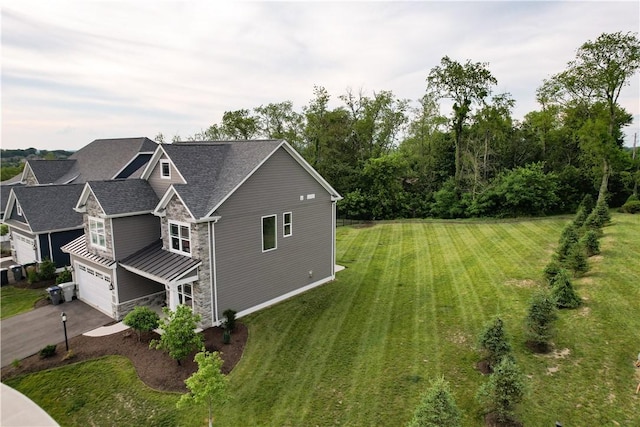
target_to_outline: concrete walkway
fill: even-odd
[[[3,368],[16,359],[22,359],[38,352],[47,345],[51,344],[64,343],[64,331],[60,313],[65,312],[67,319],[66,325],[68,339],[112,322],[113,319],[90,306],[78,300],[74,300],[57,305],[49,305],[5,319],[0,322],[1,348],[0,364]]]
[[[0,382],[0,425],[4,427],[39,427],[60,426],[55,420],[40,407],[23,394],[8,386]]]

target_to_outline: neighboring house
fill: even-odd
[[[62,248],[70,254],[80,298],[118,320],[137,305],[167,304],[172,310],[179,304],[186,304],[202,316],[201,327],[220,325],[225,309],[235,310],[240,317],[335,279],[335,205],[340,196],[287,142],[278,140],[160,144],[138,180],[87,182],[75,210],[84,214],[85,234]]]
[[[118,179],[134,179],[139,177],[156,149],[157,143],[147,138],[134,138],[102,139],[95,140],[64,160],[27,160],[21,176],[2,182],[2,220],[9,225],[13,258],[18,264],[26,264],[43,261],[46,257],[52,259],[59,268],[70,264],[69,254],[61,252],[60,247],[83,234],[82,215],[73,211],[81,190],[76,184],[83,184],[88,181]],[[11,199],[12,189],[16,190],[14,199]],[[67,191],[62,187],[72,185]],[[40,188],[38,191],[26,189]],[[25,215],[20,215],[24,209]]]
[[[73,211],[76,202],[81,193],[83,185],[69,185],[25,186],[12,186],[9,192],[6,208],[3,217],[3,222],[9,225],[12,254],[15,261],[20,264],[29,264],[42,261],[47,258],[55,262],[56,266],[60,268],[70,264],[69,255],[60,250],[61,246],[83,234],[83,216]]]
[[[137,138],[98,139],[85,146],[64,160],[27,160],[20,180],[27,185],[83,183],[90,181],[126,178],[135,178],[139,176],[157,147],[157,143],[145,137]]]

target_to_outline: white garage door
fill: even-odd
[[[14,247],[16,251],[16,260],[18,264],[28,264],[33,263],[37,261],[36,254],[35,244],[34,240],[26,237],[18,233],[13,233]]]
[[[110,277],[99,271],[90,268],[82,264],[76,263],[75,272],[76,270],[76,280],[78,287],[78,297],[83,301],[97,308],[110,316],[113,315],[111,300],[112,300],[112,293],[110,289],[111,281]]]

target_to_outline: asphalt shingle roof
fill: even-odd
[[[101,181],[92,181],[88,183],[95,196],[107,215],[115,215],[140,212],[151,211],[155,208],[159,201],[158,197],[146,180],[138,179],[129,179],[125,180]]]
[[[28,163],[39,184],[49,184],[58,183],[63,184],[66,182],[57,182],[70,171],[76,163],[76,160],[64,159],[62,160],[29,160]]]
[[[71,184],[67,185],[53,185],[12,187],[17,200],[22,208],[23,214],[27,220],[32,231],[38,233],[55,230],[77,228],[83,226],[83,215],[73,210],[82,192],[83,186]]]
[[[250,141],[232,141],[189,143],[163,144],[163,148],[171,160],[186,180],[188,184],[174,184],[175,189],[189,209],[196,218],[201,218],[205,216],[245,179],[258,166],[284,142],[281,140],[254,140]]]

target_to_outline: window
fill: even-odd
[[[90,240],[92,245],[106,250],[106,244],[105,225],[104,220],[95,218],[89,218],[89,228]]]
[[[276,249],[277,244],[276,229],[276,215],[272,215],[270,216],[262,217],[262,251],[264,252]]]
[[[171,173],[170,162],[167,160],[162,160],[160,161],[161,171],[161,178],[166,179],[170,179],[171,177]]]
[[[193,311],[193,291],[192,284],[184,284],[182,285],[178,285],[178,303],[190,307]]]
[[[283,235],[284,237],[291,236],[292,234],[292,212],[288,212],[283,214]]]
[[[191,255],[190,244],[190,227],[188,224],[169,221],[169,229],[170,247],[171,251],[187,255]]]
[[[22,216],[23,214],[21,206],[19,203],[16,203],[16,212],[18,216]]]

